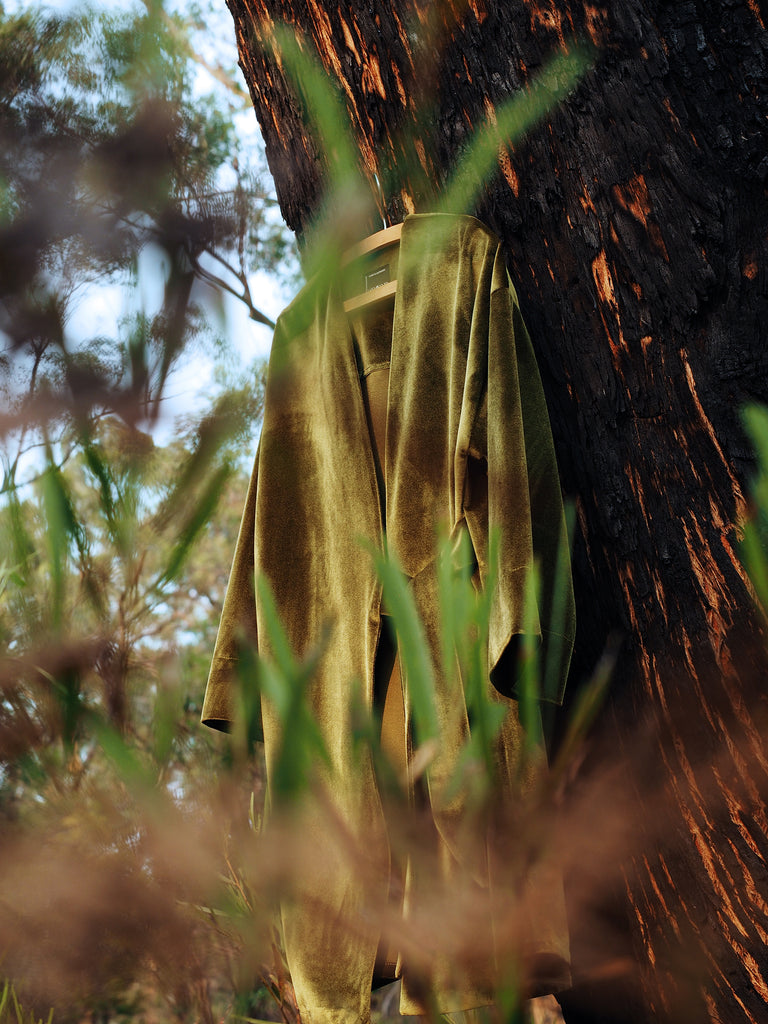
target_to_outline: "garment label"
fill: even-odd
[[[369,273],[364,274],[364,291],[368,291],[389,282],[390,278],[390,270],[389,263]]]

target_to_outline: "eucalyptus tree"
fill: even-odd
[[[615,637],[621,644],[599,736],[573,790],[596,794],[582,831],[606,839],[585,847],[574,833],[569,866],[576,987],[563,1001],[568,1021],[670,1020],[756,1022],[765,1019],[768,987],[765,959],[768,823],[766,816],[765,625],[739,554],[740,536],[750,526],[749,485],[755,462],[740,418],[745,404],[768,399],[765,272],[768,240],[766,137],[768,41],[764,8],[752,0],[676,3],[617,0],[599,5],[573,0],[495,4],[479,0],[431,5],[401,0],[386,5],[300,0],[227,0],[237,31],[240,60],[262,130],[282,213],[307,248],[318,225],[340,227],[336,247],[412,213],[443,207],[446,196],[464,196],[454,212],[475,213],[502,237],[543,374],[565,490],[576,506],[574,561],[580,624],[570,690],[575,694]],[[514,95],[536,96],[538,73],[554,53],[574,50],[575,41],[595,48],[594,66],[570,95],[523,135],[507,136],[501,113]],[[478,126],[494,156],[494,174],[486,181],[464,160]],[[317,83],[324,78],[338,90],[337,115],[326,116]],[[600,787],[622,769],[623,796]],[[453,192],[458,165],[468,188]]]

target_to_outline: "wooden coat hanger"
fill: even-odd
[[[383,274],[386,268],[379,267],[368,274],[363,273],[366,289],[344,301],[344,311],[349,313],[383,303],[394,298],[397,288],[397,279],[389,280],[376,284],[376,277]],[[344,252],[341,259],[342,268],[391,247],[399,245],[402,229],[402,223],[386,228],[368,236]]]

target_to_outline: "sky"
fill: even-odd
[[[114,337],[119,334],[119,320],[140,310],[150,314],[159,308],[163,289],[163,266],[156,253],[147,251],[140,262],[138,288],[132,289],[103,285],[84,288],[73,306],[67,325],[67,332],[72,342],[101,334]],[[170,391],[166,417],[155,434],[160,444],[173,430],[173,421],[176,415],[193,412],[213,387],[213,360],[201,352],[194,349],[175,375]],[[247,365],[256,357],[267,357],[271,343],[272,329],[250,320],[245,304],[225,294],[223,306],[224,317],[216,323],[217,330],[225,334],[237,355]],[[210,0],[216,22],[207,38],[198,38],[195,42],[200,50],[210,45],[210,51],[203,54],[209,61],[234,66],[237,58],[233,22],[223,0]],[[97,11],[118,11],[142,6],[141,0],[96,0],[88,5],[72,0],[3,0],[6,13],[45,9],[52,11],[71,12],[86,6]],[[248,282],[256,306],[273,320],[292,297],[287,287],[265,272],[255,272]],[[260,146],[258,123],[252,109],[248,107],[235,116],[239,137],[247,145]],[[201,66],[199,87],[202,95],[218,87],[212,77]],[[167,8],[185,12],[189,0],[168,0]]]

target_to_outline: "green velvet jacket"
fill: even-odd
[[[482,580],[487,574],[489,536],[498,534],[499,552],[488,642],[488,673],[494,698],[508,702],[512,713],[501,742],[519,746],[513,649],[515,638],[526,629],[540,636],[547,665],[541,699],[561,701],[576,627],[561,495],[546,407],[534,356],[497,238],[479,221],[466,216],[414,215],[405,219],[401,236],[392,336],[386,439],[386,538],[413,590],[436,667],[440,749],[430,769],[430,791],[437,830],[450,847],[449,811],[440,805],[441,787],[450,777],[469,725],[463,703],[441,678],[435,559],[437,525],[455,535],[468,531]],[[320,768],[331,803],[354,838],[386,852],[386,831],[372,765],[355,744],[349,700],[353,681],[362,682],[363,698],[372,701],[373,669],[381,627],[382,588],[364,543],[383,546],[383,518],[353,339],[338,289],[308,286],[278,319],[270,358],[262,435],[245,507],[201,717],[206,724],[225,729],[235,709],[234,674],[242,644],[257,646],[261,658],[274,655],[260,625],[264,608],[253,574],[266,577],[287,636],[298,658],[314,650],[328,633],[307,694],[331,761]],[[317,868],[308,867],[299,895],[282,911],[286,951],[303,1018],[311,1023],[366,1021],[378,933],[365,923],[366,888],[348,869],[335,872],[327,829],[309,813],[307,827],[317,843]],[[445,978],[434,981],[441,1010],[460,1009],[486,1001],[468,978],[459,984],[448,965]],[[562,907],[558,904],[531,939],[531,947],[568,958]],[[261,699],[268,770],[279,741],[280,725],[270,701]],[[540,578],[538,611],[524,610],[526,590],[534,564]],[[418,1001],[404,987],[403,1011],[418,1012]],[[521,778],[509,768],[510,800]],[[509,750],[499,758],[512,764]]]

